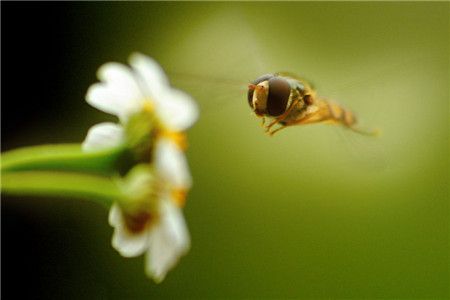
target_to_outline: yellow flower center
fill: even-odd
[[[147,99],[143,101],[144,103],[143,111],[148,112],[146,113],[152,114],[154,113],[154,109],[153,100],[149,99]]]
[[[179,132],[166,130],[162,130],[160,134],[162,138],[163,137],[170,139],[175,142],[182,151],[184,151],[186,150],[188,146],[188,142],[186,136],[187,135],[183,132]]]
[[[183,152],[187,149],[188,145],[186,134],[183,132],[168,130],[160,120],[157,120],[156,128],[157,126],[156,135],[158,137],[162,137],[170,139],[176,143]],[[155,115],[153,100],[149,99],[146,101],[144,101],[144,104],[143,111],[153,116]]]
[[[172,191],[172,195],[175,202],[180,208],[183,208],[186,202],[186,198],[189,191],[189,189],[175,189]]]

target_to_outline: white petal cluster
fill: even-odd
[[[99,68],[97,76],[101,80],[89,88],[86,97],[87,102],[95,108],[118,117],[119,123],[100,123],[90,129],[82,146],[83,150],[87,152],[103,150],[123,145],[126,141],[126,126],[129,120],[147,107],[151,107],[160,127],[158,132],[162,132],[161,136],[155,137],[150,169],[131,170],[123,189],[124,193],[130,197],[129,207],[134,206],[133,214],[138,206],[132,201],[141,201],[140,205],[152,202],[150,212],[146,207],[142,212],[144,223],[138,230],[127,227],[127,220],[130,216],[127,210],[127,203],[116,203],[110,209],[109,222],[115,229],[111,245],[124,257],[133,257],[146,253],[146,273],[157,282],[163,280],[166,274],[190,248],[190,238],[181,209],[182,197],[190,189],[192,181],[185,156],[176,139],[171,138],[174,133],[181,133],[195,123],[199,114],[197,105],[190,96],[180,90],[171,87],[163,69],[153,60],[141,54],[135,53],[129,59],[130,67],[117,63],[107,63]],[[142,199],[141,195],[148,195],[149,190],[157,194],[156,199]]]
[[[125,134],[121,132],[128,121],[133,115],[141,111],[147,104],[154,108],[156,116],[168,131],[179,132],[186,130],[197,121],[199,114],[198,106],[190,96],[182,91],[171,87],[163,70],[155,60],[136,52],[129,59],[131,68],[122,64],[113,62],[107,63],[99,68],[97,76],[101,81],[90,86],[86,95],[87,102],[95,108],[118,117],[122,126],[108,122],[97,124],[90,129],[82,147],[87,151],[94,151],[99,150],[108,145],[115,146],[124,141]],[[98,148],[95,144],[100,144]]]

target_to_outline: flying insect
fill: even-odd
[[[254,113],[257,117],[262,118],[261,126],[265,125],[265,118],[271,118],[272,120],[266,127],[265,132],[272,136],[277,132],[289,126],[319,123],[339,124],[344,126],[359,133],[370,135],[380,135],[379,131],[369,132],[356,127],[357,119],[354,113],[338,104],[333,100],[321,98],[316,96],[314,91],[309,84],[297,77],[286,73],[275,73],[262,75],[253,81],[248,87],[248,102]],[[276,124],[282,125],[276,129],[271,131],[272,127]]]

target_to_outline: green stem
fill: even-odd
[[[15,173],[2,173],[1,182],[1,190],[3,195],[18,195],[41,196],[70,197],[74,197],[92,200],[103,204],[109,207],[114,201],[122,201],[124,197],[114,179],[110,177],[77,173],[46,171],[24,171]]]
[[[2,160],[1,169],[2,173],[19,171],[34,170],[57,170],[64,171],[91,172],[105,174],[112,174],[118,171],[118,158],[126,156],[126,148],[120,147],[109,150],[90,153],[83,153],[80,144],[53,144],[51,145],[44,145],[27,147],[4,152],[1,156]]]

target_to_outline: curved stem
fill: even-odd
[[[34,170],[52,170],[71,171],[92,172],[104,174],[111,174],[117,171],[118,158],[126,153],[126,148],[120,147],[109,150],[90,153],[83,153],[80,144],[52,144],[45,145],[26,147],[5,152],[1,154],[1,169],[2,173],[19,171]]]
[[[1,182],[1,191],[3,195],[18,195],[41,196],[66,197],[75,197],[89,200],[93,200],[109,207],[114,201],[122,201],[124,197],[114,179],[110,177],[78,173],[61,172],[53,171],[25,171],[13,173],[2,173]]]

